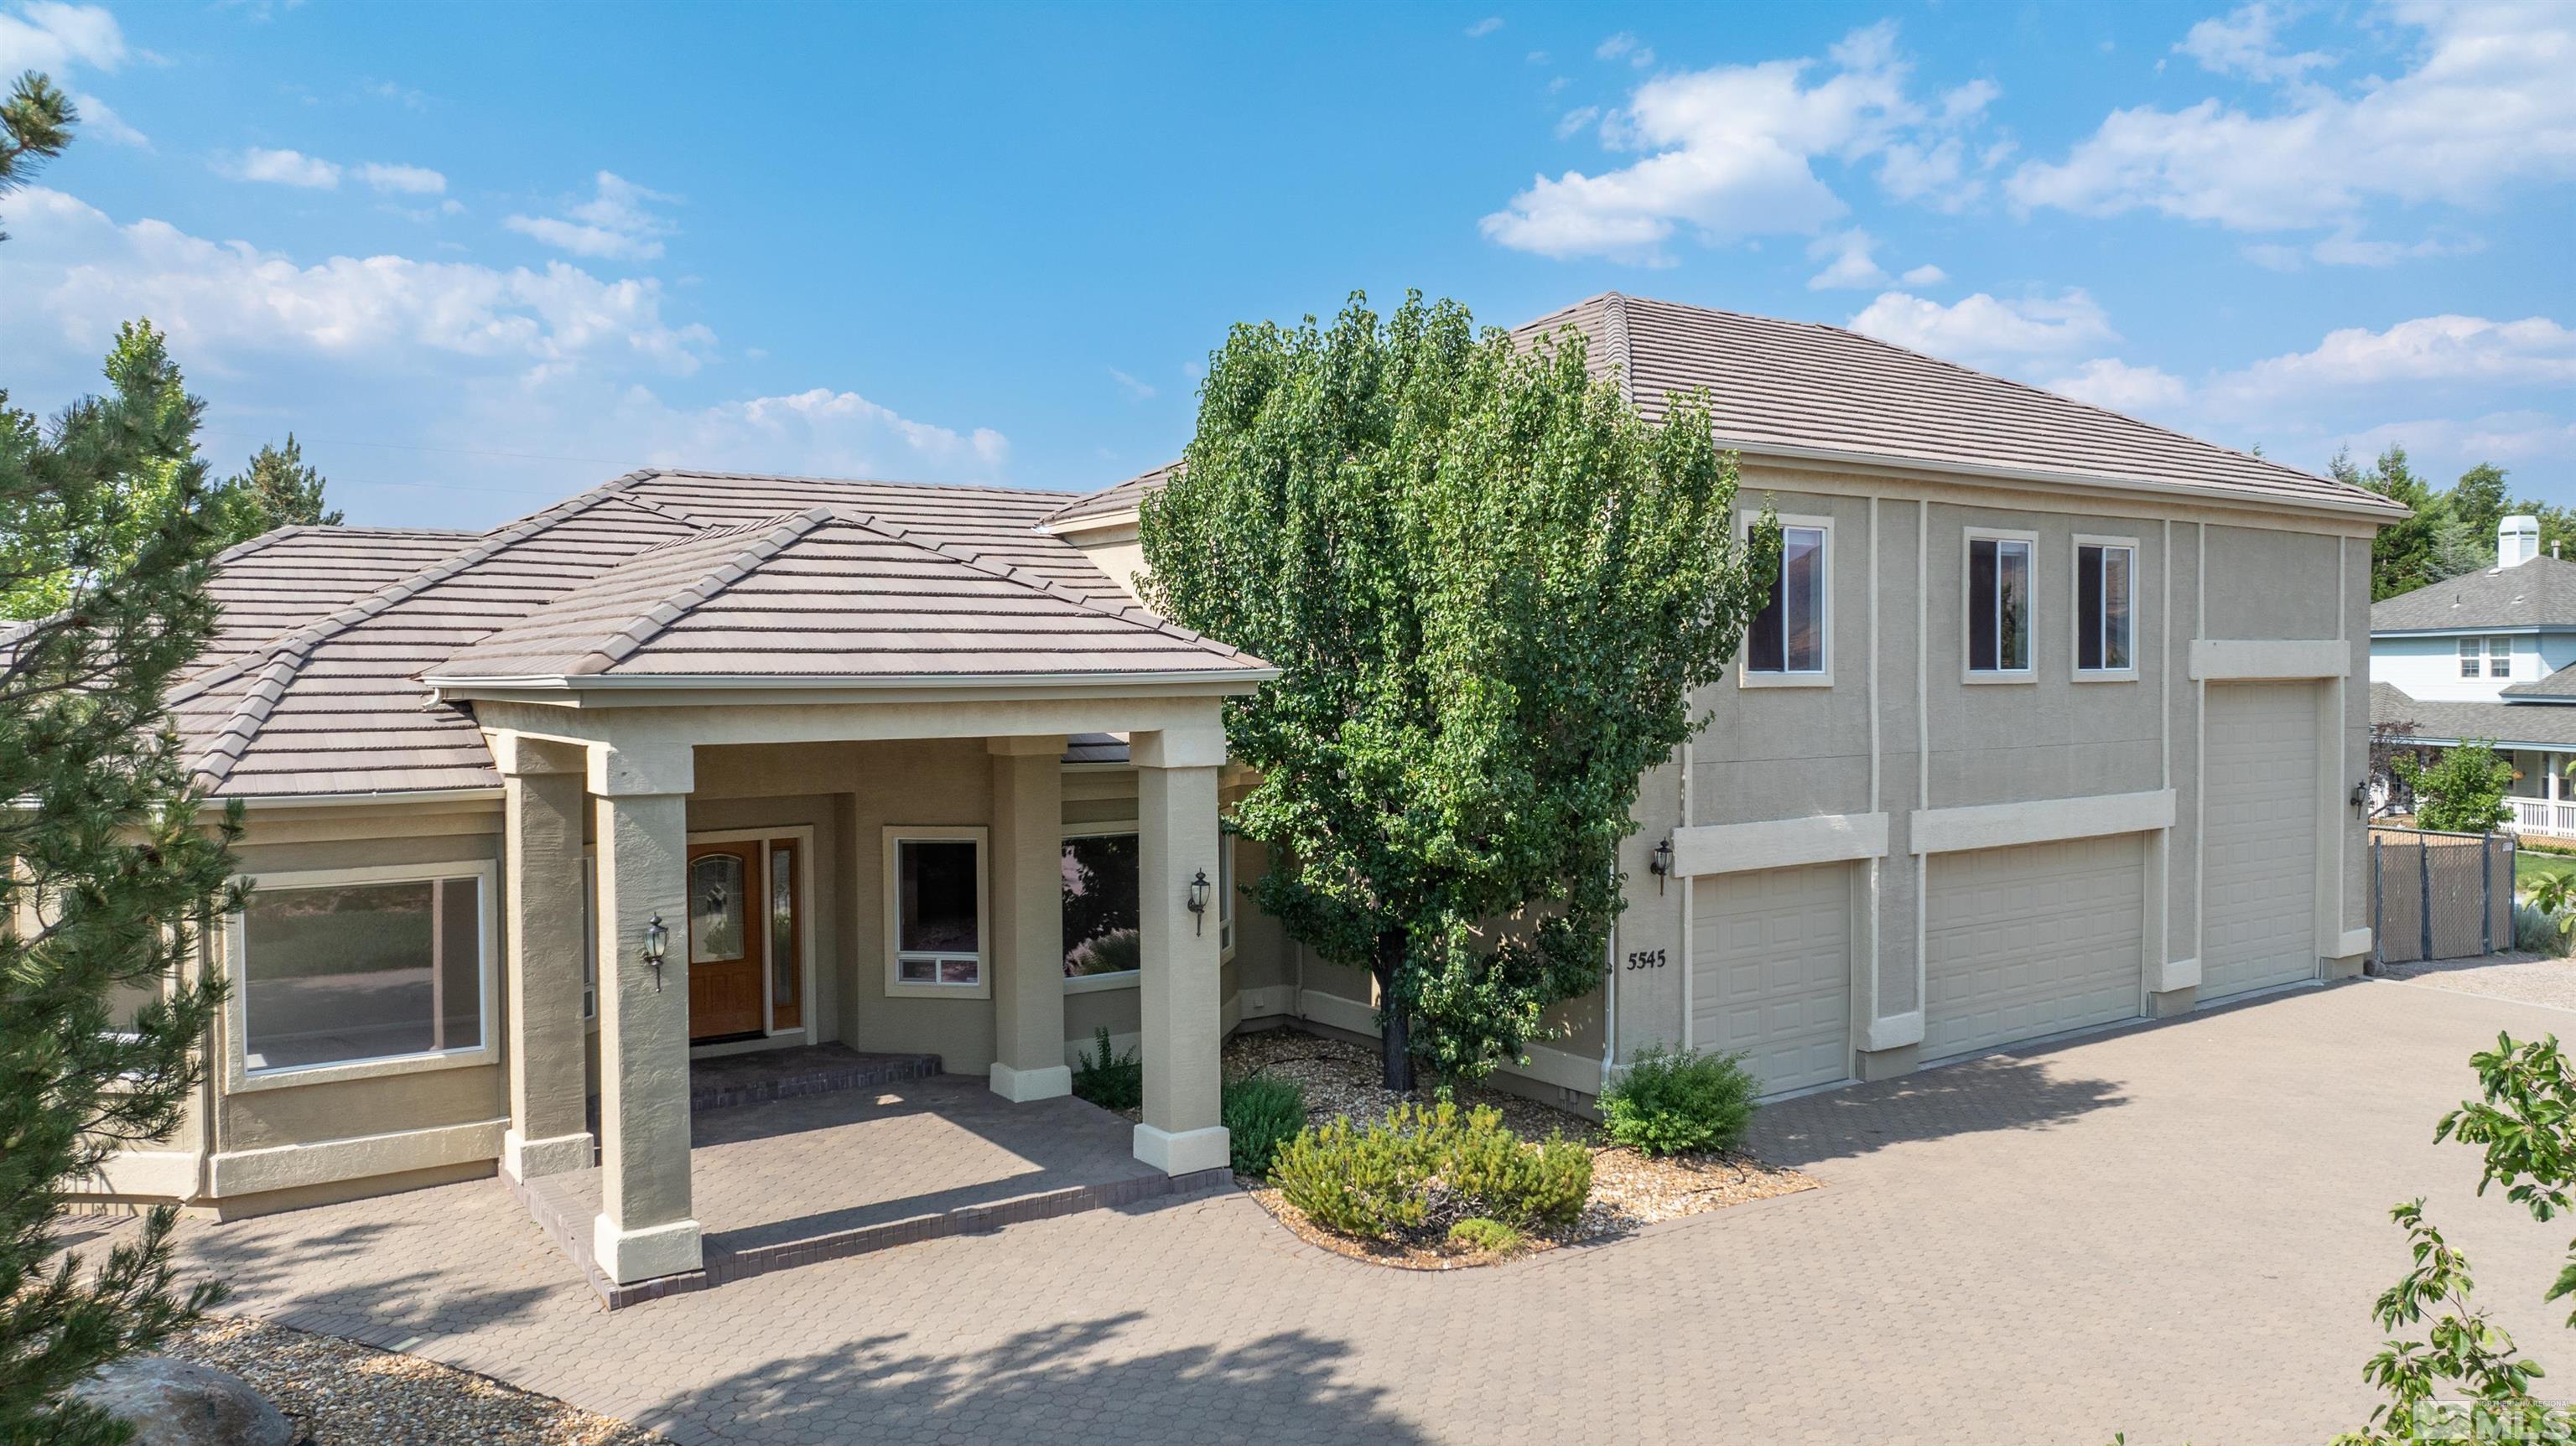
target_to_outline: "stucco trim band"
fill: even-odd
[[[2152,970],[2148,988],[2151,993],[2161,994],[2187,988],[2197,988],[2202,980],[2202,971],[2199,959],[2196,957],[2162,962]]]
[[[1917,810],[1909,819],[1911,851],[1920,854],[1959,852],[2158,830],[2171,827],[2175,819],[2176,793],[2168,790]]]
[[[219,1198],[497,1159],[509,1121],[502,1117],[469,1123],[215,1154],[211,1159],[211,1195]]]
[[[100,1193],[121,1197],[140,1197],[184,1201],[196,1196],[201,1155],[193,1150],[123,1150],[109,1157],[99,1168],[103,1191],[80,1193]]]
[[[1674,872],[1683,878],[1885,857],[1889,849],[1889,817],[1884,812],[1861,814],[1841,814],[1737,824],[1687,826],[1674,830]]]
[[[2324,958],[2340,960],[2369,954],[2374,944],[2373,930],[2365,927],[2326,935],[2320,942],[2319,953]]]
[[[2354,672],[2351,644],[2338,640],[2198,640],[2192,641],[2188,666],[2191,679],[2209,681],[2288,680],[2343,678]]]
[[[1900,1014],[1870,1019],[1864,1031],[1861,1048],[1871,1053],[1920,1044],[1925,1035],[1925,1014],[1919,1009]]]

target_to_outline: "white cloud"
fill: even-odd
[[[2430,383],[2467,383],[2482,387],[2525,385],[2560,387],[2576,384],[2576,331],[2540,315],[2503,323],[2481,317],[2447,314],[2404,321],[2380,331],[2354,327],[2332,331],[2312,350],[2272,357],[2222,377],[2212,384],[2212,392],[2249,408],[2367,387],[2415,387]]]
[[[1637,68],[1652,66],[1655,56],[1653,49],[1640,43],[1634,33],[1623,31],[1607,37],[1595,47],[1595,57],[1605,61],[1624,59]]]
[[[2576,9],[2498,0],[2394,0],[2394,18],[2425,32],[2422,59],[2394,80],[2372,77],[2341,89],[2302,83],[2284,89],[2280,106],[2258,113],[2209,99],[2179,110],[2142,106],[2114,111],[2059,163],[2027,162],[2013,174],[2006,189],[2016,204],[2102,216],[2145,209],[2240,230],[2271,231],[2358,224],[2371,200],[2479,206],[2522,184],[2576,177],[2576,39]],[[2211,54],[2238,56],[2210,41]]]
[[[1131,399],[1140,401],[1149,399],[1156,395],[1156,387],[1115,367],[1108,367],[1108,374]]]
[[[1471,38],[1481,38],[1503,28],[1505,22],[1499,17],[1490,16],[1479,20],[1466,28],[1464,33]]]
[[[855,392],[818,389],[695,408],[671,408],[646,391],[629,391],[613,415],[649,465],[721,466],[727,469],[902,478],[929,466],[949,474],[988,475],[1008,461],[1008,439],[988,427],[966,432],[909,419]]]
[[[1875,241],[1864,229],[1853,228],[1820,235],[1807,249],[1808,258],[1828,261],[1825,268],[1809,279],[1806,285],[1812,290],[1865,288],[1884,285],[1890,278],[1871,256]]]
[[[235,179],[313,189],[335,189],[341,181],[342,169],[337,164],[290,149],[269,149],[252,147],[235,156],[219,160],[217,170]]]
[[[360,177],[379,192],[424,195],[442,194],[446,188],[446,178],[436,170],[408,165],[370,162],[357,168]]]
[[[1596,106],[1584,106],[1569,111],[1559,119],[1555,129],[1556,135],[1561,139],[1569,138],[1599,119],[1602,110]]]
[[[2182,380],[2153,366],[2133,366],[2110,357],[2087,361],[2072,372],[2042,383],[2048,390],[2115,411],[2133,414],[2170,411],[2183,403],[2189,391]]]
[[[1899,279],[1905,284],[1911,286],[1927,286],[1940,284],[1948,279],[1947,273],[1937,265],[1926,263],[1906,270]]]
[[[2069,289],[2059,296],[2001,300],[1981,291],[1948,306],[1896,290],[1881,294],[1849,321],[1854,330],[1937,357],[1989,367],[2030,358],[2062,356],[2091,349],[2118,338],[2100,307],[2082,289]]]
[[[112,143],[150,150],[149,138],[125,121],[103,101],[92,95],[77,91],[66,92],[79,115],[75,133],[92,135]]]
[[[40,0],[23,6],[19,16],[0,14],[0,75],[12,77],[25,70],[44,71],[59,83],[66,72],[76,66],[114,72],[129,54],[118,23],[106,8],[94,6],[78,6]]]
[[[1827,63],[1795,58],[1661,76],[1639,85],[1624,108],[1601,123],[1605,148],[1646,152],[1630,164],[1593,176],[1580,171],[1536,178],[1501,211],[1482,218],[1483,233],[1502,245],[1557,257],[1596,255],[1634,262],[1666,263],[1665,245],[1679,232],[1713,245],[1764,234],[1815,235],[1849,210],[1814,168],[1820,158],[1856,163],[1879,157],[1881,181],[1891,194],[1965,205],[1978,188],[1962,141],[1941,127],[1973,120],[1995,92],[1981,81],[1960,88],[1931,110],[1905,94],[1910,65],[1897,54],[1891,22],[1852,32],[1832,48]],[[1605,56],[1633,56],[1634,38],[1622,34],[1602,43]]]
[[[2212,73],[2242,75],[2259,80],[2295,80],[2309,70],[2331,65],[2334,58],[2320,51],[2284,54],[2277,46],[2278,30],[2288,17],[2263,0],[2255,0],[2224,16],[2199,21],[2173,49],[2176,53],[2188,55]]]
[[[514,214],[504,218],[504,226],[560,250],[581,256],[610,259],[647,260],[659,257],[664,249],[659,238],[676,230],[667,220],[647,209],[653,203],[676,203],[677,197],[656,192],[604,170],[595,175],[593,198],[566,207],[564,217],[532,217]]]

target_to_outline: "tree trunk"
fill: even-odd
[[[1395,1092],[1410,1092],[1414,1084],[1412,1060],[1410,1056],[1408,1016],[1396,1003],[1396,980],[1405,958],[1406,936],[1402,930],[1381,931],[1377,938],[1373,972],[1377,982],[1384,1015],[1382,1034],[1382,1087]]]

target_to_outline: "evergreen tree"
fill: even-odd
[[[2485,570],[2496,565],[2497,551],[2492,528],[2481,535],[2468,521],[2444,508],[2436,517],[2432,544],[2425,563],[2434,581]]]
[[[0,1442],[92,1446],[128,1440],[127,1428],[65,1393],[102,1363],[155,1347],[220,1294],[212,1283],[180,1288],[169,1254],[173,1211],[158,1208],[94,1269],[55,1249],[66,1198],[122,1146],[169,1137],[201,1077],[204,1032],[222,997],[221,979],[196,962],[196,942],[217,915],[239,907],[230,848],[240,829],[237,804],[212,824],[164,709],[167,685],[210,638],[217,614],[206,589],[219,509],[192,441],[200,409],[149,328],[128,326],[108,360],[109,393],[72,404],[48,424],[0,401],[0,598],[53,604],[0,636],[0,916],[0,1094]],[[30,75],[0,112],[0,166],[60,150],[70,108],[39,103],[51,87]]]
[[[2504,516],[2526,510],[2509,501],[2505,470],[2483,462],[2465,471],[2451,488],[2446,501],[2446,511],[2459,522],[2470,537],[2480,541],[2489,557],[2485,565],[2493,564],[2499,526]]]
[[[341,526],[344,513],[324,507],[325,480],[316,468],[304,464],[296,437],[289,431],[282,447],[262,444],[245,471],[228,480],[223,487],[226,543],[238,543],[284,526]]]
[[[1477,1076],[1546,1034],[1544,1010],[1600,984],[1608,932],[1624,901],[1617,847],[1631,832],[1641,776],[1695,732],[1694,690],[1717,679],[1767,592],[1780,538],[1767,513],[1748,543],[1736,534],[1734,461],[1714,448],[1705,398],[1678,398],[1662,428],[1648,426],[1611,381],[1587,376],[1584,343],[1572,334],[1525,352],[1500,331],[1477,332],[1463,306],[1411,298],[1382,322],[1357,295],[1331,327],[1238,326],[1212,359],[1182,471],[1142,508],[1148,591],[1158,611],[1281,666],[1285,676],[1228,705],[1229,743],[1262,779],[1235,814],[1240,830],[1271,845],[1272,866],[1256,888],[1262,907],[1329,961],[1372,969],[1380,985],[1386,1084],[1406,1089],[1416,1055],[1444,1074]]]
[[[2348,450],[2339,450],[2329,467],[2335,479],[2379,493],[2412,509],[2414,516],[2382,528],[2373,542],[2372,595],[2373,602],[2414,590],[2438,580],[2433,555],[2442,502],[2425,482],[2411,472],[2403,446],[2391,445],[2366,473],[2351,460]]]

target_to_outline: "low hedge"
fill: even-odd
[[[1430,1106],[1408,1104],[1363,1127],[1343,1117],[1301,1132],[1280,1151],[1272,1175],[1287,1200],[1324,1228],[1364,1238],[1380,1238],[1424,1223],[1437,1203],[1444,1214],[1488,1218],[1517,1227],[1571,1224],[1589,1197],[1593,1168],[1588,1150],[1556,1133],[1537,1143],[1523,1141],[1503,1126],[1499,1112],[1487,1106],[1463,1112],[1446,1100]]]

